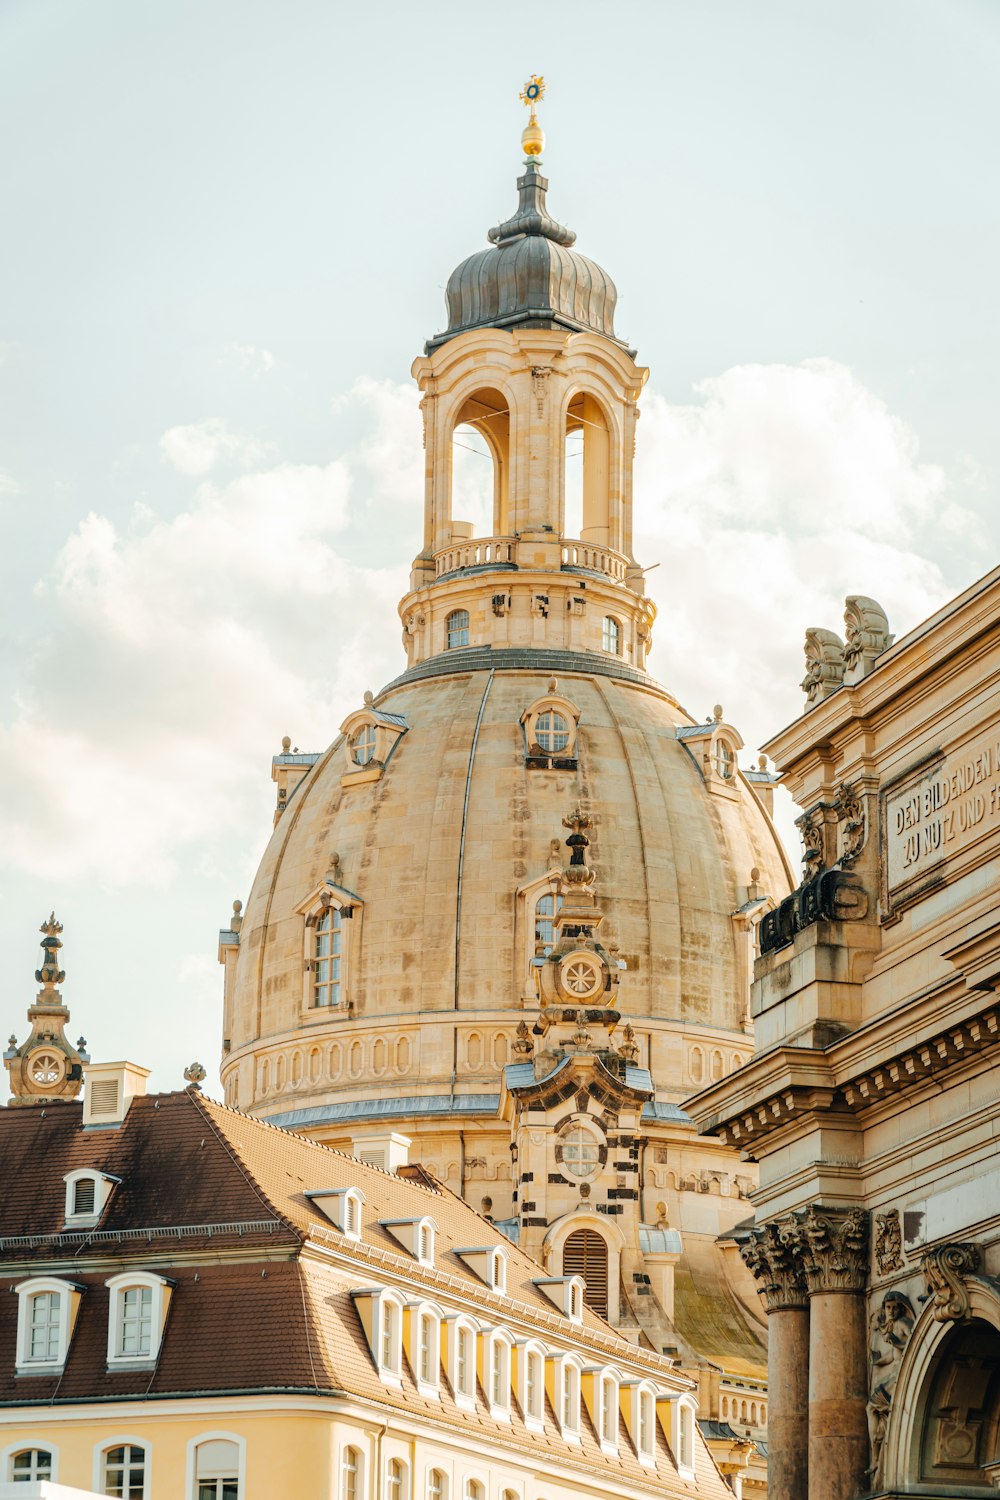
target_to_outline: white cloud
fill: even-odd
[[[946,533],[963,582],[976,571],[977,528],[972,516],[955,500],[945,471],[920,459],[916,436],[845,367],[825,359],[794,366],[742,366],[699,384],[692,403],[672,406],[654,393],[644,397],[636,470],[636,553],[642,562],[661,560],[647,584],[660,612],[651,668],[697,716],[707,714],[718,699],[752,746],[761,742],[801,710],[802,640],[807,626],[822,625],[842,633],[843,600],[850,593],[870,594],[882,603],[897,634],[915,625],[955,591],[938,560]]]
[[[198,424],[175,426],[164,433],[160,440],[160,447],[167,460],[181,473],[188,477],[201,478],[223,463],[244,468],[260,462],[269,453],[269,445],[230,431],[223,420],[213,417]]]
[[[16,494],[20,493],[21,487],[15,480],[4,472],[0,471],[0,495],[7,494]]]
[[[271,351],[237,343],[232,343],[227,348],[227,353],[239,366],[244,372],[255,377],[268,373],[275,367],[275,357]]]
[[[198,485],[186,510],[168,520],[137,503],[126,526],[91,514],[67,538],[37,600],[48,630],[24,667],[16,699],[0,732],[0,834],[10,866],[39,876],[138,884],[166,882],[181,860],[242,870],[247,828],[260,840],[267,828],[268,760],[285,732],[308,750],[326,747],[349,708],[402,669],[396,602],[403,592],[422,509],[423,458],[415,396],[410,388],[362,379],[337,408],[356,429],[342,459],[323,466],[284,464]],[[915,624],[955,590],[939,559],[942,516],[962,583],[975,574],[981,540],[941,469],[921,461],[914,435],[842,366],[818,360],[799,367],[741,367],[702,384],[690,403],[673,405],[647,393],[638,449],[636,554],[643,563],[661,562],[647,582],[660,611],[651,670],[698,716],[720,700],[752,748],[801,710],[801,640],[808,624],[839,628],[846,593],[870,593],[884,604],[898,632]]]

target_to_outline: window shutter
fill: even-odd
[[[566,1240],[563,1251],[563,1276],[582,1276],[585,1286],[584,1301],[596,1312],[606,1319],[608,1312],[608,1254],[606,1242],[602,1236],[593,1230],[582,1229],[574,1232]]]

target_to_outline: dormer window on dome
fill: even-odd
[[[364,706],[347,717],[340,727],[346,768],[340,782],[347,787],[379,780],[400,740],[408,728],[406,720],[400,715],[385,713],[375,708],[374,695],[367,691],[364,696]]]
[[[334,854],[324,883],[299,906],[303,921],[303,984],[302,1003],[303,1019],[329,1016],[331,1012],[349,1013],[351,1009],[348,987],[352,937],[363,906],[359,897],[339,883],[341,875],[339,855]]]
[[[723,711],[720,705],[715,705],[712,717],[702,724],[677,727],[676,735],[698,764],[708,789],[717,794],[733,799],[739,796],[737,752],[743,748],[743,741],[737,730],[723,721]]]
[[[571,769],[577,765],[576,743],[580,710],[567,698],[558,692],[558,682],[552,678],[545,694],[534,701],[521,715],[526,763],[530,767],[551,767]]]

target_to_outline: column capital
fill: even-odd
[[[826,1207],[815,1204],[795,1216],[795,1227],[786,1232],[794,1241],[809,1294],[864,1292],[868,1281],[869,1235],[869,1213],[861,1208]]]
[[[795,1221],[790,1217],[768,1223],[751,1231],[739,1246],[741,1256],[758,1283],[758,1290],[764,1298],[767,1312],[806,1308],[808,1293],[796,1244],[786,1231],[798,1229]]]

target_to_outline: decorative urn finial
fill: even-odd
[[[200,1090],[200,1085],[207,1076],[207,1070],[199,1062],[194,1061],[184,1069],[183,1076],[187,1083],[195,1090]]]

